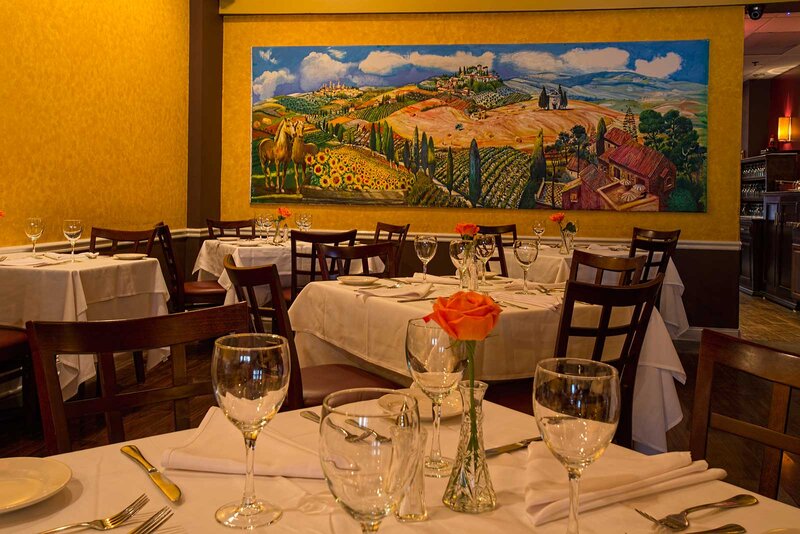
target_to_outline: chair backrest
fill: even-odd
[[[166,268],[166,275],[165,280],[167,284],[170,295],[170,300],[174,311],[185,311],[184,278],[181,269],[177,263],[176,257],[174,251],[171,232],[168,225],[163,223],[156,224],[155,233],[162,248],[162,253]]]
[[[706,455],[709,428],[738,436],[764,445],[758,493],[774,499],[777,497],[781,473],[783,451],[800,455],[800,437],[786,433],[792,388],[800,389],[800,354],[785,352],[752,342],[709,330],[703,330],[700,349],[692,414],[690,445],[692,460],[704,459]],[[711,411],[711,400],[715,363],[770,381],[772,388],[768,416],[763,426]],[[747,396],[747,402],[758,402],[754,398]],[[741,396],[751,393],[740,391]]]
[[[303,390],[301,372],[294,338],[294,334],[288,314],[288,308],[284,298],[278,268],[273,264],[251,267],[237,267],[231,255],[226,255],[222,263],[234,287],[239,300],[247,303],[251,320],[251,330],[255,332],[265,332],[263,318],[271,319],[272,333],[286,337],[290,348],[291,370],[288,392],[282,409],[287,410],[303,408]],[[257,290],[260,286],[266,289],[268,298],[265,303]]]
[[[643,275],[642,279],[647,281],[659,273],[663,274],[665,273],[669,262],[676,248],[681,231],[680,229],[672,231],[659,231],[634,227],[629,256],[634,257],[640,250],[647,252]]]
[[[495,238],[495,254],[488,260],[486,265],[487,271],[491,270],[491,262],[498,262],[501,276],[508,277],[508,270],[504,250],[505,247],[511,247],[517,239],[517,231],[516,224],[509,224],[507,225],[492,226],[484,225],[479,225],[479,233],[486,235],[493,235]]]
[[[155,229],[143,230],[121,230],[104,228],[92,227],[90,241],[90,252],[104,252],[107,250],[112,254],[117,253],[120,243],[127,244],[126,249],[132,246],[135,253],[141,252],[150,255],[153,247],[155,235]],[[111,245],[110,249],[97,249],[97,239],[105,239],[111,241]]]
[[[583,251],[575,250],[571,261],[569,280],[574,281],[589,281],[580,277],[585,272],[587,276],[594,279],[593,283],[599,285],[614,285],[621,286],[639,283],[641,279],[643,268],[645,264],[645,258],[640,256],[621,258],[598,255]],[[611,277],[606,275],[612,273]]]
[[[229,221],[219,220],[207,219],[208,236],[213,239],[219,237],[227,235],[234,235],[238,237],[256,237],[255,230],[255,219],[239,220],[227,220]],[[244,232],[241,230],[250,230]]]
[[[600,285],[569,280],[566,286],[554,355],[558,357],[566,357],[568,353],[568,345],[571,337],[595,338],[591,358],[597,361],[603,360],[613,364],[620,371],[620,379],[622,410],[619,425],[614,439],[615,443],[628,447],[632,446],[632,422],[633,392],[639,357],[657,295],[663,281],[663,275],[659,274],[653,280],[639,284],[623,286]],[[576,301],[601,307],[597,326],[588,326],[583,321],[579,324],[573,324],[574,311]],[[625,336],[617,360],[611,361],[603,357],[607,338]],[[613,326],[611,322],[613,311],[621,308],[626,308],[615,313]]]
[[[184,344],[218,337],[234,332],[246,332],[248,324],[247,307],[244,303],[198,311],[138,319],[86,322],[27,322],[27,330],[31,347],[36,378],[46,447],[50,454],[68,452],[72,449],[67,420],[83,416],[101,413],[105,415],[109,442],[114,443],[125,440],[122,411],[145,405],[170,401],[174,403],[176,430],[189,428],[189,399],[196,396],[214,393],[208,377],[198,382],[189,379]],[[172,384],[168,386],[119,392],[113,353],[152,349],[166,346],[171,348]],[[96,354],[99,373],[100,394],[97,398],[63,401],[55,358],[61,354]]]
[[[297,230],[292,230],[290,235],[291,247],[291,263],[292,267],[291,278],[291,293],[292,301],[296,298],[302,288],[308,283],[316,280],[321,273],[318,267],[318,244],[330,244],[334,245],[345,244],[350,246],[354,245],[357,233],[356,229],[346,231],[340,232],[305,232]],[[309,251],[301,251],[298,243],[308,243],[312,246]],[[309,263],[308,269],[300,266],[301,261]]]
[[[410,224],[402,225],[394,225],[382,222],[377,222],[373,241],[376,243],[383,241],[396,243],[398,246],[395,261],[395,267],[399,270],[401,263],[402,254],[404,249],[405,243],[410,226]]]
[[[397,244],[393,242],[382,242],[374,244],[353,246],[341,246],[318,244],[318,256],[323,280],[335,280],[339,275],[350,274],[350,265],[353,260],[360,261],[362,270],[361,274],[388,278],[396,276],[396,268],[395,261],[397,250]],[[380,272],[371,271],[369,263],[372,258],[380,259],[384,265],[384,270]],[[335,270],[328,265],[335,265]]]

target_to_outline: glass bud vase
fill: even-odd
[[[273,239],[273,244],[278,245],[285,241],[289,233],[288,226],[287,222],[278,222],[275,226],[275,233]]]
[[[561,233],[562,238],[559,253],[563,255],[568,255],[572,253],[573,249],[573,244],[575,233],[566,230],[562,230]]]
[[[474,387],[470,389],[469,380],[459,382],[459,390],[462,397],[463,411],[459,442],[456,458],[442,502],[456,512],[473,513],[480,513],[493,510],[496,506],[496,495],[491,482],[484,448],[482,428],[482,402],[488,386],[485,382],[474,381]]]

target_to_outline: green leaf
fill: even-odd
[[[573,222],[567,222],[567,223],[564,228],[564,230],[570,232],[575,233],[577,232],[577,228]]]

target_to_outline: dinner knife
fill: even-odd
[[[532,442],[542,441],[542,436],[536,436],[538,437],[528,438],[512,443],[484,450],[487,457],[491,457],[525,448]]]
[[[158,471],[158,469],[146,460],[139,449],[133,445],[126,445],[120,448],[122,453],[131,458],[143,468],[154,483],[172,502],[177,502],[181,496],[181,489],[171,481],[164,475]]]

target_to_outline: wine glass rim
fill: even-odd
[[[437,237],[434,235],[417,235],[415,236],[414,237],[415,241],[420,240],[426,239],[433,240],[437,240]]]
[[[223,348],[227,351],[251,351],[257,348],[265,348],[270,349],[288,344],[287,338],[276,334],[260,333],[239,333],[237,334],[230,334],[220,337],[215,340],[215,348]],[[254,339],[261,338],[265,341],[264,347],[251,346],[247,347],[230,344],[229,340],[236,339],[243,339],[248,338]]]
[[[604,362],[580,358],[550,358],[541,360],[537,363],[537,367],[548,373],[562,378],[594,380],[611,380],[618,376],[618,370],[614,367]],[[571,363],[575,364],[595,366],[602,369],[610,370],[610,374],[599,376],[590,376],[558,371],[546,367],[546,364],[551,364],[562,363]]]
[[[419,318],[415,318],[408,321],[407,325],[410,326],[425,328],[433,330],[443,330],[440,325],[433,320],[428,320],[426,321],[424,317]]]
[[[401,390],[396,390],[385,388],[368,387],[364,388],[353,388],[341,390],[328,394],[324,399],[322,405],[323,413],[342,415],[348,417],[359,417],[364,415],[362,410],[355,410],[346,408],[331,406],[330,402],[337,397],[364,392],[371,392],[382,393],[385,395],[395,395],[404,397],[406,400],[406,410],[415,408],[419,409],[417,399],[412,395]],[[396,418],[404,413],[402,406],[392,410],[391,405],[378,405],[386,413],[373,415],[372,417],[379,417]],[[377,396],[373,399],[366,399],[378,401],[381,397]],[[346,407],[353,403],[349,403]]]

